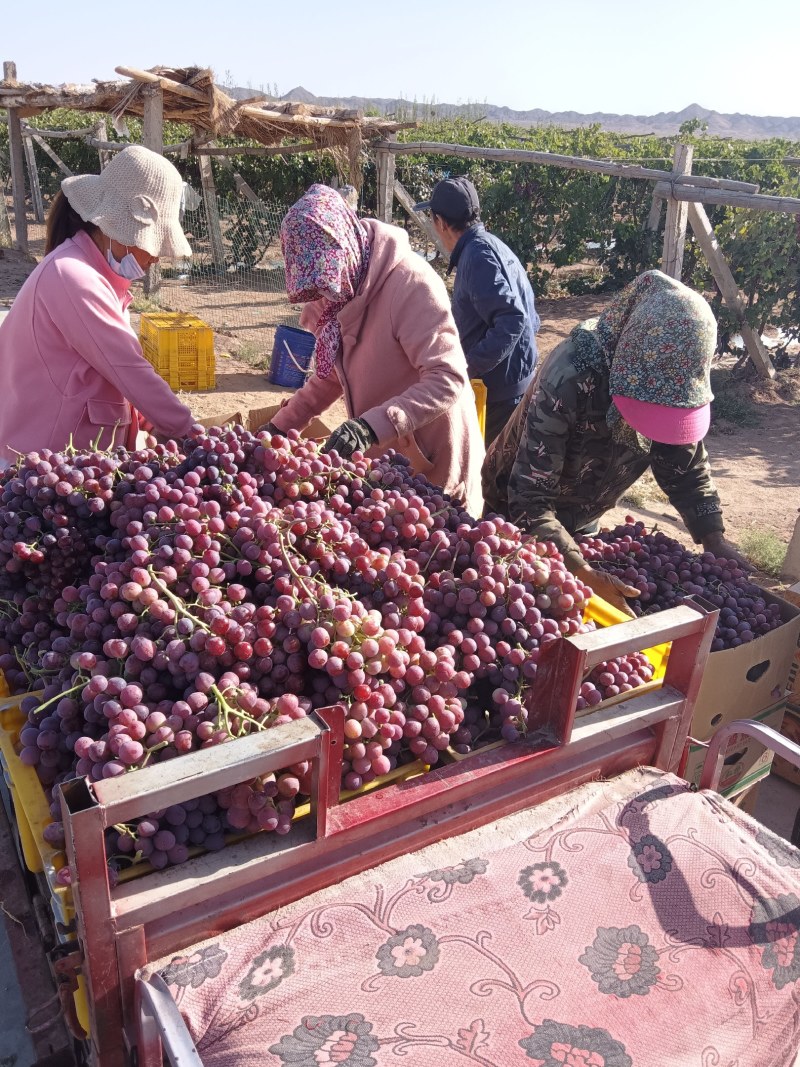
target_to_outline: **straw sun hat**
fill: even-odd
[[[99,175],[84,175],[66,178],[60,186],[70,204],[85,222],[94,223],[107,236],[127,247],[138,247],[155,257],[186,257],[191,255],[191,248],[179,223],[179,213],[183,184],[180,174],[168,160],[143,146],[130,146],[117,154]]]

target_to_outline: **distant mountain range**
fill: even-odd
[[[744,140],[779,138],[800,141],[800,117],[759,116],[738,114],[723,114],[693,103],[678,112],[662,112],[649,116],[627,114],[621,115],[599,112],[585,114],[573,111],[551,112],[536,108],[525,112],[498,105],[472,103],[464,105],[410,101],[403,99],[316,96],[300,85],[278,99],[318,105],[373,111],[402,120],[463,117],[515,124],[523,126],[552,125],[568,128],[597,125],[608,131],[638,135],[670,136],[677,134],[682,123],[695,118],[706,124],[708,135]],[[265,96],[250,89],[225,87],[225,92],[237,98]]]

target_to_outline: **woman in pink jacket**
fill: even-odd
[[[482,513],[480,474],[484,451],[474,398],[445,286],[429,265],[412,250],[404,230],[371,219],[360,220],[336,190],[315,184],[288,212],[281,229],[288,293],[292,302],[307,302],[300,323],[316,334],[316,373],[274,417],[270,427],[281,432],[294,428],[301,430],[343,394],[349,417],[332,435],[325,447],[347,457],[357,450],[378,456],[390,447],[409,457],[414,471],[463,501],[474,516]]]
[[[122,150],[100,174],[65,178],[48,215],[46,255],[22,287],[0,329],[0,461],[13,462],[17,454],[47,448],[60,451],[71,442],[76,448],[134,445],[139,424],[138,413],[160,434],[177,437],[189,431],[193,416],[147,362],[129,322],[130,285],[161,257],[192,254],[178,220],[183,180],[171,162],[139,145]]]

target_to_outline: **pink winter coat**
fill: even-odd
[[[25,282],[0,328],[0,456],[12,462],[16,454],[43,449],[61,450],[71,441],[76,448],[87,448],[98,439],[101,449],[134,441],[133,406],[163,435],[180,436],[189,430],[194,418],[145,359],[127,315],[130,283],[113,272],[89,234],[81,231],[45,257]]]
[[[427,262],[411,250],[407,234],[402,229],[369,219],[362,220],[369,233],[371,253],[367,275],[355,297],[337,314],[342,331],[342,352],[328,378],[312,377],[271,420],[279,430],[301,429],[343,395],[349,416],[365,418],[379,439],[369,455],[380,455],[389,447],[409,457],[415,472],[466,502],[468,512],[477,517],[482,511],[480,472],[484,456],[483,438],[478,423],[475,401],[445,286]],[[300,324],[312,331],[320,314],[317,303],[305,306]]]

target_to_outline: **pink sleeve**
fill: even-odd
[[[454,407],[468,384],[467,368],[444,283],[428,268],[421,276],[417,271],[407,273],[393,295],[390,314],[392,331],[411,364],[419,373],[419,380],[402,394],[363,412],[362,417],[373,429],[381,444],[425,426]]]
[[[325,380],[314,374],[307,381],[273,417],[272,422],[280,431],[295,429],[302,432],[309,422],[324,411],[342,395],[342,386],[334,369]]]
[[[96,272],[63,270],[58,272],[58,284],[48,296],[48,309],[68,343],[106,380],[114,386],[153,426],[160,433],[166,435],[181,435],[187,432],[194,421],[191,411],[179,401],[167,383],[159,377],[144,357],[139,343],[126,321],[117,296]]]

